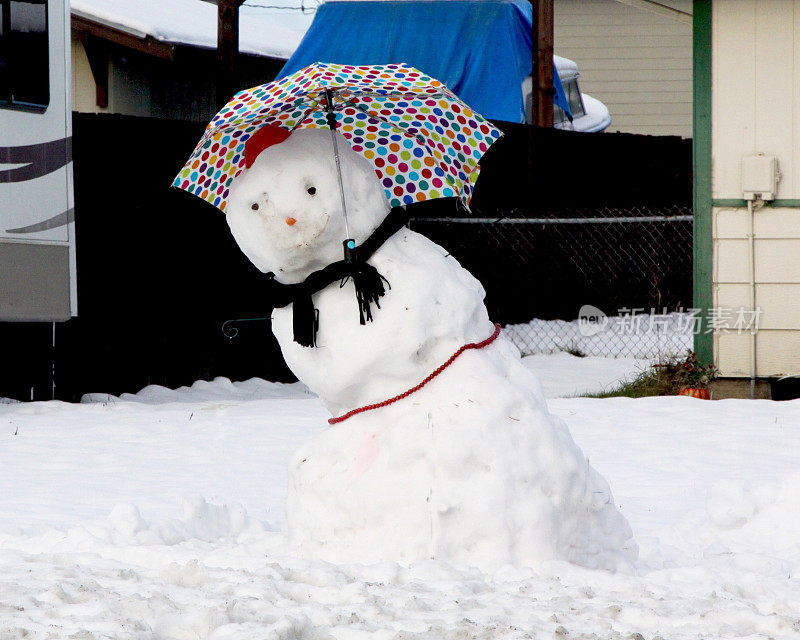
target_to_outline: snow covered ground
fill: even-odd
[[[644,358],[608,358],[592,356],[579,357],[566,352],[559,352],[551,354],[536,354],[524,357],[521,361],[537,375],[547,398],[571,397],[613,390],[649,368],[652,361]]]
[[[0,405],[0,638],[273,639],[640,638],[800,638],[800,401],[704,401],[678,397],[638,399],[550,399],[550,409],[568,423],[576,441],[610,483],[620,509],[631,522],[642,553],[633,574],[612,574],[555,562],[535,568],[505,568],[490,576],[468,567],[430,561],[407,569],[393,564],[337,566],[287,556],[281,537],[288,457],[298,447],[326,427],[326,411],[302,386],[219,380],[176,391],[153,387],[123,399],[98,394],[79,405],[51,402]],[[580,380],[577,367],[594,368],[592,360],[526,360],[540,375],[567,376],[560,381],[543,380],[551,395],[568,395],[595,382]]]

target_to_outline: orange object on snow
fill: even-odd
[[[705,388],[701,388],[685,387],[678,392],[678,395],[684,396],[688,396],[700,399],[710,400],[710,393],[709,389]]]

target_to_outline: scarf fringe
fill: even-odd
[[[406,224],[407,216],[404,207],[393,208],[386,218],[363,244],[353,250],[354,259],[351,263],[343,260],[332,263],[320,270],[312,273],[301,284],[283,284],[275,280],[275,274],[271,272],[267,274],[269,281],[268,289],[270,299],[274,307],[283,307],[293,303],[293,337],[295,342],[305,347],[315,347],[319,321],[318,314],[313,304],[312,295],[338,280],[343,287],[349,279],[353,279],[361,326],[373,320],[372,304],[380,308],[379,300],[391,287],[387,279],[380,274],[375,267],[366,262],[379,247]]]

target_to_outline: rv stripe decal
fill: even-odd
[[[24,164],[24,166],[6,170],[0,170],[0,183],[22,182],[34,179],[57,170],[69,163],[72,159],[72,137],[31,145],[8,147],[0,147],[0,164]]]
[[[18,228],[6,230],[6,233],[15,234],[22,234],[35,233],[59,227],[64,226],[74,221],[74,207],[51,218],[35,224]]]

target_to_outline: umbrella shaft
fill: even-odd
[[[326,117],[329,128],[331,132],[335,162],[337,171],[343,215],[344,219],[346,238],[350,238],[349,228],[347,214],[344,188],[343,179],[336,135],[335,133],[336,123],[333,101],[334,93],[331,89],[325,89],[326,113]]]
[[[335,130],[331,128],[331,133],[332,137],[334,154],[340,191],[340,195],[344,220],[346,237],[350,239],[350,235],[348,221],[345,198],[343,179],[339,154]]]

